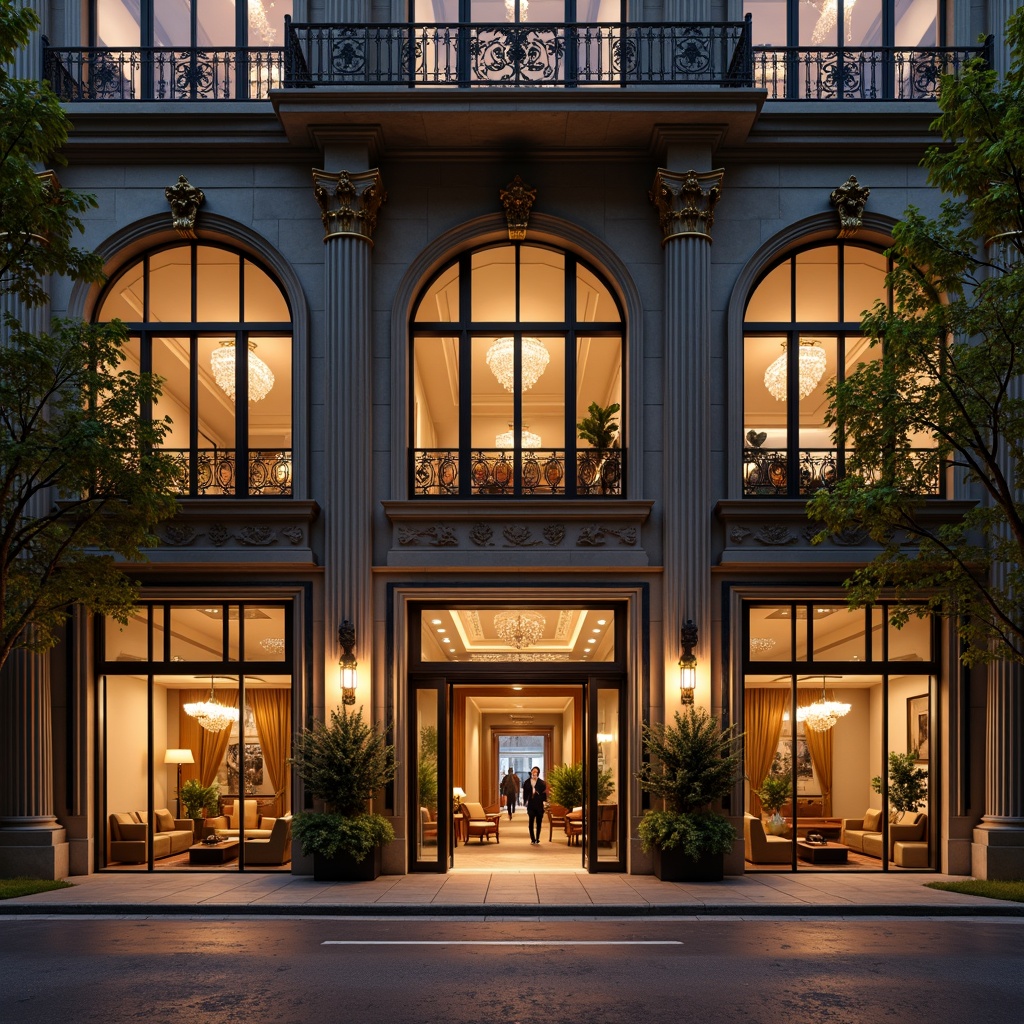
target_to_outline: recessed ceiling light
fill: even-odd
[[[597,621],[599,625],[603,626],[607,624],[607,620],[605,619],[599,619]]]
[[[450,638],[446,637],[442,637],[442,642],[449,644],[452,642]]]
[[[596,627],[591,631],[595,634],[599,634],[601,633],[601,629]]]
[[[591,648],[585,648],[584,651],[585,654],[589,654],[591,652]]]
[[[516,685],[511,688],[515,691],[520,691],[524,688],[520,685]]]
[[[440,629],[437,629],[437,633],[441,634],[445,634],[446,633],[446,629],[442,628],[438,628]]]
[[[436,625],[440,625],[443,620],[436,618],[435,618],[431,620],[431,624]]]

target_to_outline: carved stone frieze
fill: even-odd
[[[663,236],[663,244],[676,237],[689,236],[703,237],[711,242],[711,230],[714,219],[714,209],[722,194],[723,171],[698,172],[694,170],[681,173],[659,168],[649,195],[652,202],[657,208]]]
[[[531,528],[520,524],[513,524],[503,528],[502,534],[509,546],[516,547],[533,547],[541,544],[542,540],[533,537]]]
[[[264,546],[275,543],[277,539],[275,530],[267,526],[257,525],[244,526],[235,536],[239,543],[254,546]]]
[[[588,547],[603,546],[608,536],[617,539],[622,546],[634,546],[637,541],[637,534],[635,528],[630,527],[621,529],[612,527],[596,525],[586,525],[579,530],[576,542],[578,546]]]
[[[545,538],[551,546],[556,546],[562,543],[566,532],[564,525],[560,524],[551,524],[544,527],[542,532]]]
[[[437,547],[457,547],[459,542],[456,533],[448,526],[433,526],[423,529],[400,527],[398,531],[398,539],[400,544],[404,546],[415,544],[422,539],[432,546]]]
[[[190,525],[179,525],[171,523],[163,526],[162,537],[163,543],[173,546],[186,546],[191,544],[199,537],[204,534]]]
[[[864,211],[870,192],[870,188],[860,185],[856,177],[852,175],[844,183],[833,190],[830,195],[830,202],[835,208],[839,217],[840,225],[839,238],[851,237],[862,227]]]
[[[518,174],[507,187],[500,190],[500,198],[504,208],[508,226],[508,236],[510,241],[525,240],[530,213],[538,191],[527,185]]]
[[[173,229],[183,238],[192,239],[196,238],[195,229],[199,207],[205,202],[205,195],[203,191],[191,185],[184,175],[179,175],[176,185],[165,188],[165,196],[171,207]]]
[[[783,546],[797,542],[797,537],[789,527],[775,525],[762,525],[754,534],[754,539],[761,544],[768,546]]]
[[[352,173],[345,171],[334,173],[321,170],[313,170],[314,194],[321,211],[325,242],[334,237],[349,236],[362,238],[371,243],[380,207],[387,199],[379,170],[374,169],[364,172]]]
[[[492,545],[493,530],[487,523],[476,523],[469,529],[469,538],[474,545],[482,547]]]
[[[214,545],[219,547],[225,544],[230,538],[230,534],[227,528],[221,523],[215,523],[210,529],[208,534],[211,541]]]

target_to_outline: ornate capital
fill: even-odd
[[[508,227],[508,236],[510,241],[525,240],[530,212],[537,195],[536,189],[529,187],[517,174],[505,189],[500,190],[500,198],[505,210]]]
[[[699,236],[711,241],[710,231],[714,221],[714,208],[721,196],[721,184],[725,173],[721,170],[699,172],[692,170],[680,173],[659,168],[649,195],[652,202],[658,208],[659,218],[663,233],[663,244],[671,238],[685,236]]]
[[[318,170],[313,170],[314,194],[320,209],[325,232],[324,242],[334,237],[347,236],[361,237],[372,244],[372,236],[376,226],[378,211],[387,198],[379,170],[373,169],[368,171],[353,173],[342,171],[335,173]]]
[[[839,237],[844,238],[854,235],[862,226],[863,216],[870,189],[859,184],[857,178],[851,175],[847,181],[830,193],[830,201],[839,215],[840,225]]]
[[[205,200],[205,194],[199,189],[192,186],[184,175],[179,175],[176,185],[165,188],[165,195],[170,205],[172,214],[172,225],[182,238],[195,239],[195,226],[198,210]]]

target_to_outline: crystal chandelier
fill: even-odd
[[[285,646],[285,641],[283,637],[266,637],[259,642],[264,651],[273,654],[280,654],[284,652]]]
[[[214,693],[214,681],[211,677],[211,684],[210,697],[208,701],[189,703],[184,705],[184,710],[186,714],[197,719],[201,727],[212,732],[220,732],[232,725],[237,723],[239,719],[239,712],[237,708],[226,707],[215,700]]]
[[[826,354],[817,341],[812,339],[801,339],[799,350],[799,397],[804,399],[816,388],[824,373],[826,366]],[[772,396],[779,401],[784,401],[787,396],[787,365],[786,342],[782,342],[783,354],[770,364],[764,374],[764,384]]]
[[[494,615],[494,624],[497,635],[505,644],[517,650],[534,645],[541,639],[546,622],[544,616],[534,611],[501,611]]]
[[[822,685],[822,698],[809,705],[797,708],[797,721],[802,722],[809,728],[815,731],[824,732],[835,726],[839,719],[851,711],[851,704],[835,701],[831,701],[826,698],[823,676]]]
[[[751,654],[762,655],[766,654],[775,648],[776,642],[773,638],[767,637],[758,637],[752,636],[749,641],[749,645]]]
[[[504,0],[506,21],[513,22],[516,20],[516,9],[518,6],[519,22],[525,22],[528,17],[529,0]]]
[[[524,449],[536,449],[541,447],[542,441],[540,436],[528,430],[525,423],[520,435],[520,446]],[[510,429],[495,436],[495,444],[497,448],[509,449],[514,447],[514,431]]]
[[[819,18],[812,31],[811,40],[813,45],[835,46],[836,42],[835,33],[838,17],[838,7],[837,0],[808,0],[819,12]],[[852,38],[852,15],[856,0],[844,0],[844,22],[845,34],[848,41]]]
[[[510,394],[515,392],[514,354],[514,339],[510,337],[501,337],[494,342],[486,353],[486,362],[497,380]],[[540,340],[530,337],[522,337],[522,391],[529,390],[543,374],[550,360],[550,356],[545,346]]]
[[[211,353],[211,365],[216,382],[231,400],[235,400],[235,346],[233,341],[224,341]],[[274,386],[275,378],[273,373],[264,361],[255,355],[256,343],[250,340],[248,363],[248,397],[250,402],[257,402],[266,397]]]

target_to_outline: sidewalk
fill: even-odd
[[[75,877],[74,887],[0,902],[0,916],[49,915],[393,916],[517,917],[578,916],[775,916],[810,917],[889,916],[1024,917],[1024,905],[928,889],[925,882],[953,879],[954,875],[841,872],[744,875],[718,883],[678,884],[658,881],[654,876],[570,872],[456,871],[446,875],[382,876],[370,883],[323,883],[282,873],[221,872],[203,874],[180,872],[101,874]]]

